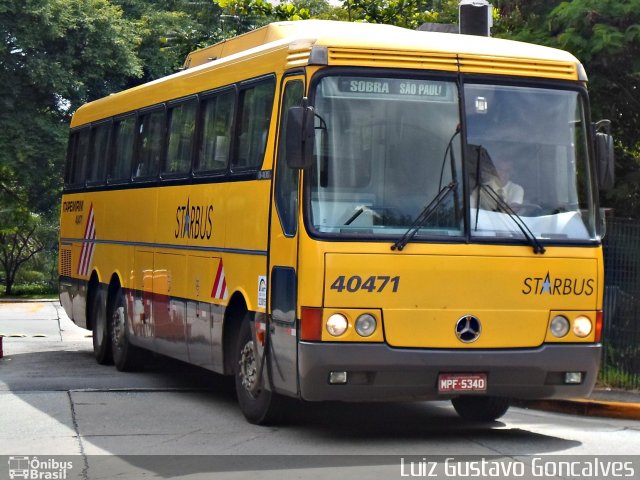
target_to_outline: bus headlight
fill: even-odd
[[[581,338],[587,337],[591,333],[592,329],[592,324],[591,320],[587,317],[583,315],[576,317],[573,323],[573,333],[577,336]]]
[[[376,318],[366,312],[358,317],[355,323],[355,329],[358,334],[363,337],[367,337],[372,335],[375,331],[377,325]]]
[[[333,314],[327,319],[326,326],[327,331],[333,336],[340,336],[346,331],[348,326],[348,322],[345,316],[338,313]]]
[[[568,333],[570,328],[570,324],[567,318],[561,315],[557,315],[551,320],[550,329],[552,335],[558,338],[564,337]]]

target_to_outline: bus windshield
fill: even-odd
[[[521,238],[523,233],[508,215],[509,207],[517,214],[537,238],[543,240],[590,240],[595,238],[595,218],[589,169],[585,112],[581,97],[577,91],[479,84],[466,84],[465,89],[465,106],[468,148],[465,153],[471,208],[471,236]]]
[[[365,236],[394,240],[413,228],[412,241],[464,238],[468,234],[475,238],[522,241],[526,235],[516,221],[524,222],[534,237],[544,241],[589,241],[595,239],[595,216],[588,159],[585,109],[580,95],[577,91],[487,84],[465,84],[464,90],[465,105],[460,109],[458,84],[454,79],[351,76],[322,76],[315,89],[315,160],[309,179],[310,225],[318,235]],[[460,124],[465,124],[467,141],[464,150]],[[465,113],[464,123],[460,117],[461,109]],[[469,231],[465,232],[465,215]]]

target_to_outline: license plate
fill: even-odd
[[[486,373],[444,373],[439,375],[438,380],[438,389],[439,393],[477,392],[486,392],[487,386],[487,377]]]

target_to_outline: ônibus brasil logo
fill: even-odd
[[[9,476],[10,480],[19,479],[46,480],[64,480],[68,478],[67,471],[73,469],[73,462],[69,461],[60,461],[52,458],[48,458],[43,460],[37,457],[19,456],[10,456],[8,462]]]

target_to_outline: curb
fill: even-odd
[[[624,419],[640,420],[640,403],[605,401],[586,399],[570,399],[568,400],[540,400],[516,402],[516,405],[531,408],[554,412],[583,415]]]
[[[0,298],[0,304],[7,303],[46,303],[59,302],[59,298],[42,298],[38,299],[36,298],[32,299],[28,298],[9,298],[3,297],[5,298]]]

